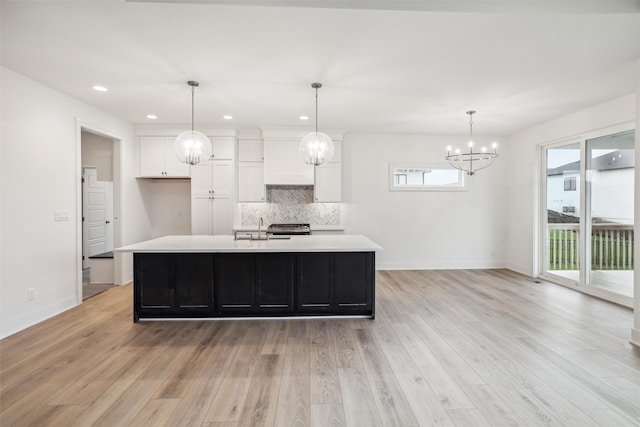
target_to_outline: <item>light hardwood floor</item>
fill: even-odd
[[[132,323],[131,285],[114,288],[58,316],[1,341],[0,426],[36,426],[198,426],[221,427],[261,425],[368,426],[411,426],[418,425],[493,426],[518,425],[541,426],[640,426],[640,351],[627,343],[633,319],[631,311],[555,285],[533,282],[528,278],[506,270],[459,270],[455,271],[393,271],[377,273],[376,319],[326,319],[162,322]]]

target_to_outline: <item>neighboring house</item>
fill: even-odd
[[[620,223],[633,223],[634,195],[634,150],[626,149],[612,151],[593,159],[591,166],[587,172],[587,178],[591,185],[591,215],[608,221]],[[576,217],[580,217],[580,161],[565,164],[547,171],[547,209]]]

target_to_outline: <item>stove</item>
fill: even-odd
[[[272,224],[268,226],[267,231],[268,234],[277,235],[311,235],[310,224]]]

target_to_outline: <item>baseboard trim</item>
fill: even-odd
[[[640,329],[632,328],[631,331],[631,338],[629,342],[633,345],[640,348]]]
[[[76,301],[76,296],[74,295],[52,304],[46,306],[0,324],[0,339],[2,339],[19,332],[29,327],[51,318],[78,305]]]
[[[376,270],[453,270],[476,269],[498,269],[507,268],[504,262],[466,262],[462,263],[456,262],[443,262],[439,263],[421,262],[378,262],[376,265]]]

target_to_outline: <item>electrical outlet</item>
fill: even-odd
[[[31,288],[27,289],[27,300],[29,301],[33,301],[35,298],[35,290],[34,288]]]

